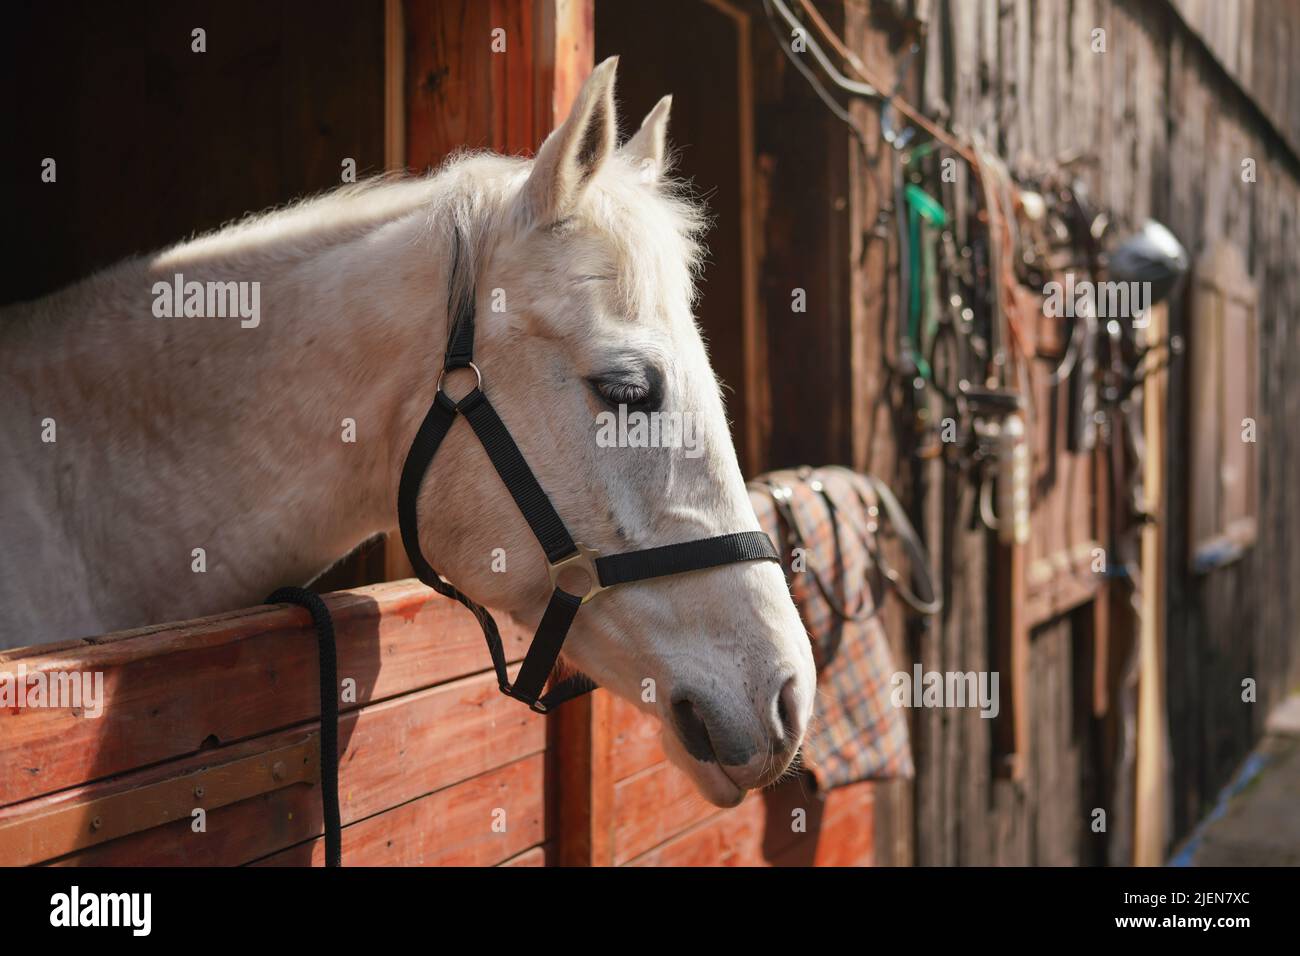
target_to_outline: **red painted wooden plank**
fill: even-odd
[[[708,803],[684,773],[666,762],[654,766],[614,785],[614,864],[622,864],[696,823],[718,812],[716,807]]]
[[[344,827],[342,835],[343,860],[350,866],[488,866],[506,862],[545,838],[543,787],[544,755],[540,753]],[[289,848],[261,861],[256,865],[285,866],[324,866],[324,839],[320,838]]]
[[[853,866],[870,865],[873,859],[874,803],[873,784],[867,781],[833,791],[824,799],[807,791],[807,782],[796,777],[763,794],[751,794],[739,808],[718,812],[632,860],[628,866]],[[806,829],[797,833],[792,825],[794,809],[803,809]]]
[[[824,799],[816,793],[809,777],[797,776],[761,793],[751,794],[738,809],[719,811],[703,799],[685,774],[668,763],[661,763],[615,784],[615,864],[633,862],[656,848],[669,847],[678,836],[702,826],[705,821],[720,829],[698,838],[726,857],[753,861],[756,848],[742,844],[747,838],[762,842],[762,855],[784,863],[827,865],[861,865],[871,862],[874,840],[874,788],[869,781],[833,790]],[[702,851],[690,844],[680,851],[696,862],[670,865],[705,865],[708,861]],[[792,828],[794,810],[801,810],[807,837],[801,839]],[[749,822],[750,803],[758,800],[763,826]],[[714,822],[713,817],[743,814],[735,823]],[[657,859],[672,860],[675,852],[666,850]]]
[[[340,722],[340,795],[343,823],[356,821],[545,749],[545,719],[498,693],[494,676],[488,672],[379,703],[344,715]],[[83,865],[234,865],[262,857],[322,833],[319,790],[314,786],[296,785],[208,812],[206,833],[192,834],[188,820],[165,825],[80,852],[63,861]],[[253,753],[275,749],[318,729],[316,724],[308,724],[103,782],[0,809],[0,824],[39,813],[58,805],[91,799]],[[5,847],[0,843],[0,865],[5,861]]]
[[[606,691],[598,690],[559,709],[551,719],[550,734],[553,785],[555,790],[553,830],[557,839],[556,861],[563,866],[610,866],[614,857],[614,791],[610,769],[611,709],[615,699]]]
[[[457,147],[478,148],[492,146],[491,21],[491,5],[476,0],[408,0],[404,3],[406,40],[406,114],[408,167],[418,171],[437,164],[450,152]]]
[[[263,607],[177,624],[162,625],[46,648],[0,654],[0,670],[103,672],[104,680],[103,716],[96,718],[53,708],[9,709],[0,716],[0,806],[199,751],[201,747],[253,737],[318,716],[317,640],[305,609]],[[325,598],[335,620],[340,679],[356,681],[356,703],[342,703],[345,710],[482,669],[488,660],[479,629],[468,612],[413,580],[336,593]],[[506,620],[501,621],[509,657],[519,659],[527,638]]]
[[[489,147],[505,154],[531,154],[565,114],[592,65],[594,19],[591,0],[409,0],[405,3],[407,43],[407,165],[416,170],[435,165],[455,149]]]
[[[660,741],[661,725],[657,719],[641,712],[629,702],[615,699],[612,710],[611,775],[615,781],[620,781],[667,759]]]
[[[546,843],[527,850],[497,865],[504,867],[544,867],[549,865],[554,854],[553,844]]]
[[[715,814],[687,828],[662,844],[630,860],[626,865],[642,867],[754,866],[770,865],[763,853],[764,826],[767,814],[763,799],[752,794],[737,808]]]

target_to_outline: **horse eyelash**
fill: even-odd
[[[599,381],[594,383],[596,388],[604,398],[614,404],[639,405],[645,403],[650,396],[650,390],[648,385],[641,383]]]
[[[630,370],[605,373],[589,378],[588,383],[601,399],[611,405],[626,405],[630,407],[644,408],[658,403],[659,399],[653,376]]]

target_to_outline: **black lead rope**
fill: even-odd
[[[299,587],[284,587],[275,591],[265,600],[265,604],[293,604],[306,608],[310,614],[318,637],[320,717],[320,769],[326,867],[341,867],[341,825],[338,778],[338,689],[336,644],[332,618],[322,599],[312,591]]]

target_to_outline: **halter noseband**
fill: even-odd
[[[475,306],[473,282],[457,283],[461,262],[461,241],[458,229],[454,235],[454,256],[450,279],[449,314],[454,316],[435,398],[413,441],[402,470],[398,495],[398,520],[403,544],[418,579],[436,591],[459,601],[473,613],[483,630],[501,691],[544,714],[564,702],[594,689],[596,685],[584,675],[571,676],[542,694],[579,607],[600,592],[620,584],[754,560],[780,560],[766,532],[741,532],[606,556],[573,540],[504,424],[483,392],[483,375],[473,360]],[[543,549],[553,592],[514,683],[509,680],[504,649],[496,624],[489,612],[439,575],[423,556],[418,537],[417,500],[423,478],[436,452],[458,415],[465,416]],[[449,398],[443,387],[448,373],[464,368],[476,373],[476,386],[459,401]],[[574,567],[586,573],[588,587],[584,594],[574,594],[559,587],[560,576]],[[453,301],[459,287],[459,302]]]

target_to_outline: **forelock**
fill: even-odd
[[[690,183],[665,176],[649,180],[640,169],[622,156],[616,155],[607,162],[585,197],[583,212],[603,234],[611,239],[618,262],[619,291],[630,314],[637,315],[666,294],[683,296],[683,305],[689,309],[697,297],[696,283],[706,252],[702,239],[708,224],[704,208],[692,195]]]

